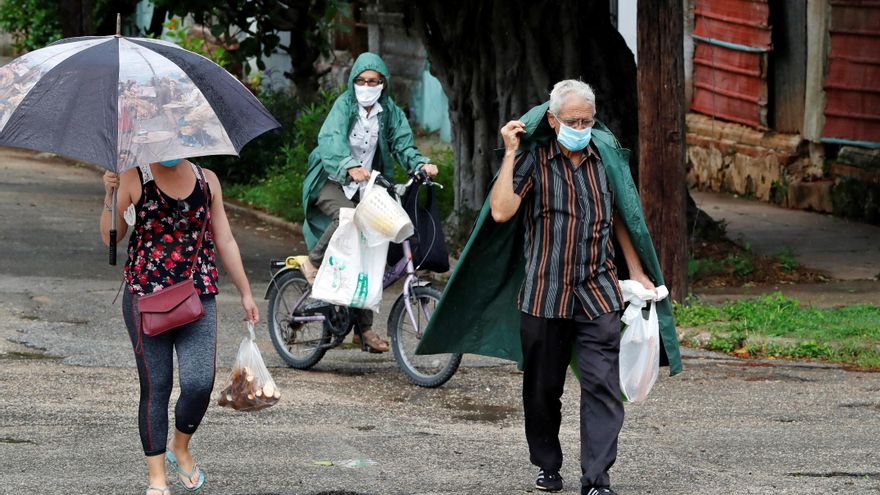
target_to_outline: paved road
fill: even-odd
[[[135,420],[138,391],[131,350],[117,306],[110,305],[121,271],[106,264],[106,253],[96,233],[102,186],[95,172],[33,157],[32,153],[0,150],[0,459],[0,494],[143,493],[145,479]],[[316,494],[320,493],[421,494],[500,494],[529,492],[535,471],[528,463],[518,390],[521,377],[513,365],[473,358],[443,389],[429,391],[407,385],[390,357],[334,350],[312,372],[299,372],[281,366],[265,337],[259,342],[285,397],[277,406],[256,414],[235,413],[212,405],[193,445],[208,475],[205,494]],[[662,377],[648,401],[629,407],[612,478],[620,494],[725,494],[880,493],[880,374],[845,371],[840,368],[738,361],[712,354],[688,353],[685,373],[675,378]],[[267,281],[267,259],[304,249],[289,233],[237,216],[232,223],[256,292]],[[567,458],[562,474],[570,484],[565,493],[577,493],[577,395],[575,381],[568,379],[561,436]],[[243,332],[233,286],[221,286],[220,381]],[[346,468],[343,461],[364,458],[377,462],[369,467]],[[330,468],[313,463],[322,459],[334,462]]]

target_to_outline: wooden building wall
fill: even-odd
[[[880,143],[880,0],[832,0],[829,32],[830,38],[830,52],[828,56],[827,71],[824,87],[826,93],[825,122],[822,134],[823,138]]]
[[[692,110],[726,120],[761,128],[768,128],[768,54],[772,47],[769,19],[770,10],[766,0],[697,0],[695,7],[695,23],[693,37],[695,42]]]

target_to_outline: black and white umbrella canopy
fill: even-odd
[[[0,68],[0,145],[52,152],[98,165],[112,171],[120,172],[138,165],[171,159],[223,154],[237,155],[246,143],[257,136],[280,125],[244,85],[224,69],[205,58],[164,40],[105,36],[66,39],[19,57]]]

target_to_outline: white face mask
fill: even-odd
[[[359,104],[364,107],[370,107],[376,103],[381,95],[385,84],[379,84],[379,85],[372,87],[366,85],[360,86],[355,85],[355,95]]]

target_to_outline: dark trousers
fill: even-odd
[[[604,314],[590,321],[581,308],[573,319],[540,318],[523,313],[521,320],[521,340],[524,359],[523,397],[526,435],[529,447],[531,463],[547,471],[559,471],[563,458],[559,438],[561,419],[561,399],[567,369],[574,349],[580,376],[580,421],[582,486],[610,487],[608,471],[616,460],[618,436],[623,424],[624,412],[619,382],[620,315],[616,312]]]
[[[339,208],[353,208],[357,206],[358,193],[351,199],[347,198],[342,188],[338,183],[328,180],[322,188],[316,201],[315,205],[322,213],[330,218],[331,222],[309,254],[309,260],[314,267],[319,267],[323,261],[324,254],[334,233],[339,225]],[[358,309],[353,309],[352,313],[361,330],[371,328],[373,323],[373,311]]]

